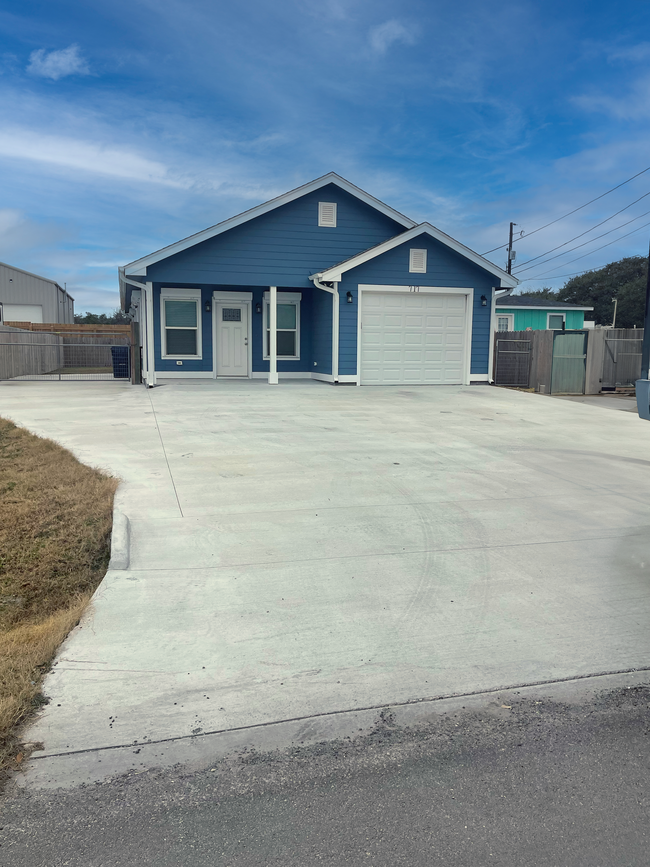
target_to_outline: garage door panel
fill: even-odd
[[[464,335],[457,333],[452,332],[448,332],[445,336],[445,345],[448,347],[459,347],[464,345]]]
[[[361,383],[366,384],[462,384],[465,349],[465,295],[429,295],[425,293],[368,293],[362,293],[361,364]]]

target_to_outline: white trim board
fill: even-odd
[[[320,281],[331,281],[340,282],[342,274],[376,257],[416,238],[422,234],[426,234],[473,262],[482,268],[500,279],[505,286],[513,288],[517,286],[519,282],[516,278],[430,224],[426,222],[414,227],[376,246],[354,256],[347,260],[314,275],[310,279],[315,277]],[[421,289],[427,288],[422,285]]]
[[[533,305],[517,305],[509,303],[507,304],[497,304],[497,314],[501,308],[505,312],[519,312],[527,310],[544,310],[553,313],[567,312],[572,311],[593,311],[593,307],[570,306],[564,307],[543,306]]]
[[[166,379],[212,379],[213,377],[212,371],[165,371],[157,370],[157,379],[158,381]]]
[[[163,248],[151,254],[124,266],[124,273],[131,275],[145,275],[148,266],[220,234],[304,196],[329,184],[335,185],[407,228],[415,226],[415,222],[333,172],[323,176],[204,230]]]
[[[309,371],[278,371],[278,379],[309,379],[313,378],[313,374]],[[252,379],[268,379],[268,371],[257,371],[252,374]]]
[[[466,297],[465,310],[465,358],[463,366],[463,385],[470,385],[470,379],[473,322],[473,308],[474,288],[444,287],[433,287],[393,286],[366,284],[358,284],[357,340],[357,372],[358,382],[360,386],[361,374],[361,334],[362,312],[362,298],[363,292],[384,292],[388,294],[409,294],[415,291],[422,294],[461,294]]]

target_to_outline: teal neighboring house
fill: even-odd
[[[540,330],[579,330],[585,327],[585,312],[592,311],[594,307],[585,307],[572,304],[522,295],[512,295],[496,299],[495,320],[495,330],[501,332],[509,331]]]

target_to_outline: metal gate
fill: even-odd
[[[496,339],[494,380],[496,385],[525,388],[529,388],[532,340]]]
[[[632,387],[641,376],[641,361],[642,339],[636,338],[614,338],[606,334],[602,378],[602,389],[613,389],[620,387]]]
[[[553,338],[553,352],[551,376],[551,394],[583,394],[585,389],[587,332],[556,332]]]
[[[22,334],[0,332],[0,380],[26,380],[63,381],[86,380],[131,380],[131,342],[126,334],[113,338],[112,342],[79,342],[79,338],[62,337],[57,334],[38,333]]]

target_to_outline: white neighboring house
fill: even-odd
[[[18,322],[68,324],[74,324],[74,299],[54,281],[0,262],[0,324]]]

